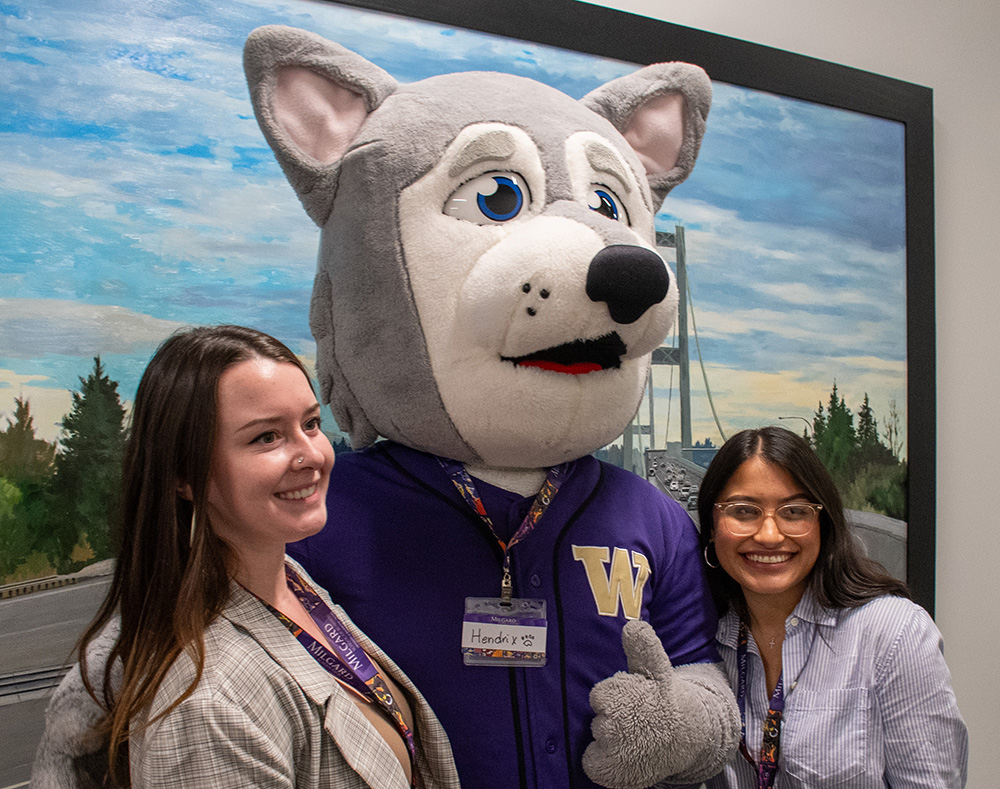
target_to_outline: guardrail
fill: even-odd
[[[43,696],[51,689],[57,686],[71,667],[66,665],[34,669],[0,675],[0,707]]]
[[[0,586],[0,600],[19,596],[33,592],[77,583],[77,576],[61,576],[53,575],[28,581],[4,585]]]

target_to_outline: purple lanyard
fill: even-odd
[[[746,744],[746,718],[745,714],[747,687],[748,629],[746,623],[741,621],[739,630],[737,651],[738,684],[737,697],[741,718],[741,733],[740,752],[744,757],[757,771],[758,789],[771,789],[779,768],[777,762],[780,750],[780,733],[784,703],[783,676],[779,676],[763,725],[763,736],[759,762],[755,762],[750,754]]]
[[[325,634],[329,646],[333,648],[332,652],[287,616],[260,598],[257,598],[281,621],[322,667],[338,680],[367,701],[376,703],[383,708],[402,735],[411,759],[411,764],[415,762],[415,742],[413,733],[406,722],[399,707],[374,663],[326,603],[286,563],[285,571],[288,587],[294,593],[309,615]]]
[[[550,468],[541,489],[535,498],[527,514],[514,535],[507,544],[500,539],[492,521],[486,512],[474,483],[463,464],[457,461],[437,456],[438,461],[462,497],[471,508],[487,525],[503,551],[503,575],[501,587],[501,604],[510,605],[512,598],[512,584],[510,572],[510,550],[514,545],[523,540],[531,533],[555,497],[569,464],[561,464]]]

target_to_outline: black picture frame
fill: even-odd
[[[935,599],[936,508],[935,273],[933,135],[933,94],[930,88],[795,53],[574,0],[496,0],[487,6],[462,0],[324,0],[338,4],[373,10],[643,65],[669,60],[688,61],[702,66],[714,80],[899,122],[905,129],[905,161],[907,401],[906,416],[908,478],[907,493],[907,581],[915,600],[933,615]]]

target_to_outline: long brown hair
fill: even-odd
[[[174,334],[160,345],[142,376],[134,401],[123,460],[120,552],[109,594],[80,640],[79,655],[82,677],[90,695],[107,710],[98,730],[109,742],[108,777],[112,784],[128,782],[126,751],[130,721],[151,703],[166,673],[183,650],[189,654],[197,669],[194,681],[159,717],[166,715],[193,692],[204,669],[204,630],[221,612],[228,598],[232,555],[226,543],[213,533],[205,505],[217,420],[217,385],[223,372],[237,363],[259,357],[296,365],[309,381],[309,374],[294,353],[276,339],[247,327],[223,325],[190,328]],[[86,648],[116,614],[120,617],[120,633],[103,669],[102,691],[98,694],[88,678]],[[119,682],[112,679],[116,664],[123,670]],[[192,514],[198,514],[192,531]]]
[[[878,596],[888,594],[910,598],[907,586],[887,573],[882,565],[866,556],[847,524],[841,496],[829,472],[805,439],[782,427],[769,426],[736,433],[721,447],[709,466],[699,488],[698,503],[701,546],[706,552],[713,538],[714,522],[713,509],[728,481],[745,461],[757,456],[786,471],[809,495],[813,502],[823,505],[820,514],[820,553],[808,579],[817,602],[828,608],[848,608],[857,607]],[[709,584],[720,615],[730,606],[744,619],[748,616],[741,588],[721,567],[709,567],[707,572]]]

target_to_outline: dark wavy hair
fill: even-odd
[[[756,456],[786,471],[808,494],[811,500],[823,506],[820,512],[820,545],[818,559],[808,579],[817,602],[828,608],[853,608],[884,594],[911,597],[907,586],[887,573],[881,564],[867,557],[847,524],[841,497],[829,472],[805,439],[784,428],[768,426],[739,432],[724,443],[709,466],[699,488],[698,501],[701,547],[707,552],[714,536],[714,506],[730,478],[744,462]],[[748,618],[748,613],[741,588],[721,567],[707,567],[707,577],[719,614],[731,606],[741,618]]]
[[[232,553],[212,529],[205,504],[216,429],[218,383],[224,371],[241,362],[260,357],[297,366],[309,382],[308,372],[293,352],[275,338],[245,326],[200,326],[178,331],[161,344],[143,374],[134,401],[122,468],[121,545],[112,584],[98,613],[81,638],[78,652],[82,675],[89,693],[106,710],[97,732],[109,742],[107,782],[113,785],[128,785],[127,747],[130,721],[151,703],[169,667],[186,650],[196,665],[196,676],[190,687],[159,716],[165,715],[189,696],[199,682],[204,666],[204,630],[221,612],[228,598]],[[117,613],[122,629],[104,667],[102,690],[97,693],[88,678],[86,647]],[[123,671],[120,682],[112,682],[112,669],[119,661]],[[197,511],[197,525],[192,532],[192,514]]]

